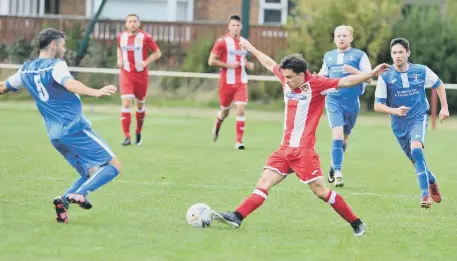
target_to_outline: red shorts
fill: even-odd
[[[141,72],[129,72],[122,69],[120,70],[119,81],[121,98],[135,98],[140,101],[144,101],[147,94],[148,86],[148,73],[146,70]]]
[[[264,169],[270,169],[275,171],[284,176],[286,176],[291,173],[295,172],[299,179],[304,183],[308,183],[320,178],[322,178],[322,172],[320,164],[319,156],[313,149],[305,148],[300,148],[280,147],[279,149],[272,153],[265,163]]]
[[[222,109],[229,109],[233,101],[236,104],[247,104],[248,100],[248,97],[247,84],[231,84],[219,83],[219,89],[220,105]]]

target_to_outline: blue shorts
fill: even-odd
[[[326,106],[327,114],[330,126],[332,129],[339,126],[343,126],[344,134],[349,135],[354,127],[360,110],[360,103],[358,95],[351,98],[344,97],[328,95],[325,102]]]
[[[424,146],[425,138],[426,134],[426,130],[428,126],[428,115],[426,114],[424,115],[412,120],[405,120],[400,124],[393,125],[393,131],[396,138],[402,149],[406,155],[410,160],[413,160],[411,154],[411,149],[410,145],[412,141],[417,141],[422,143],[422,146]]]
[[[115,156],[109,147],[95,132],[90,129],[85,129],[81,131],[73,134],[67,135],[61,138],[51,140],[51,143],[78,172],[83,177],[88,177],[88,172],[91,168],[104,165],[110,162]]]

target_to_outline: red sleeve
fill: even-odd
[[[151,35],[147,35],[146,39],[145,40],[146,45],[151,51],[156,52],[159,48],[155,41],[153,39]]]
[[[329,92],[334,91],[335,91],[339,83],[340,79],[338,78],[332,78],[332,79],[322,76],[313,76],[312,82],[311,80],[310,83],[313,89],[314,90],[324,95]]]
[[[216,54],[219,58],[224,51],[225,49],[225,41],[221,38],[219,38],[214,44],[213,48],[212,48],[211,52],[215,54]]]
[[[274,74],[283,85],[285,84],[285,79],[282,73],[281,72],[278,64],[277,64],[273,67],[273,71],[272,71]]]

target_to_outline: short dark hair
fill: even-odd
[[[295,74],[303,73],[307,71],[308,67],[307,63],[301,54],[296,53],[284,57],[281,61],[279,65],[280,69],[291,69]]]
[[[136,14],[132,13],[130,14],[128,14],[126,18],[127,20],[128,17],[135,16],[138,20],[139,21],[140,21],[140,17]]]
[[[409,50],[410,49],[410,45],[408,40],[405,38],[395,38],[391,40],[390,44],[390,48],[392,48],[394,45],[399,44],[403,46],[406,50]]]
[[[41,50],[49,46],[49,44],[53,41],[59,40],[61,39],[65,39],[65,33],[56,29],[52,28],[48,28],[46,29],[45,29],[39,33],[38,40],[39,49]]]
[[[229,21],[234,20],[240,22],[241,22],[241,17],[237,15],[231,15],[229,19]]]

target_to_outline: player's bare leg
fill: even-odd
[[[240,227],[242,220],[248,216],[251,213],[261,206],[268,197],[268,191],[275,185],[281,182],[284,178],[286,177],[271,169],[265,168],[258,182],[256,187],[250,196],[245,199],[233,212],[214,212],[213,217],[215,220],[228,225],[234,228]]]
[[[321,199],[325,202],[330,204],[335,211],[344,219],[350,224],[354,231],[354,236],[360,236],[366,232],[366,227],[364,223],[355,215],[349,205],[345,201],[342,196],[341,196],[334,191],[329,190],[326,186],[322,178],[319,178],[309,183],[309,186],[315,195]]]
[[[67,195],[66,199],[69,203],[73,203],[77,204],[81,207],[87,209],[91,209],[92,205],[87,199],[86,197],[88,193],[96,190],[109,182],[119,175],[121,171],[121,166],[120,162],[117,158],[113,158],[109,163],[99,167],[100,168],[91,168],[89,171],[89,178],[75,193],[71,193]]]
[[[236,110],[236,143],[234,149],[239,150],[244,150],[245,146],[243,142],[243,138],[245,126],[245,115],[246,105],[245,103],[241,103],[235,102]]]
[[[224,120],[229,116],[230,108],[231,107],[222,107],[221,105],[221,110],[218,112],[216,121],[213,127],[212,134],[212,138],[214,142],[218,140],[220,129]]]
[[[141,147],[143,140],[142,134],[141,134],[145,116],[146,111],[146,107],[145,100],[138,100],[137,98],[136,103],[136,119],[137,123],[136,134],[136,145]]]
[[[344,185],[343,177],[342,172],[342,164],[344,155],[344,148],[345,148],[344,144],[347,144],[347,138],[344,134],[344,130],[343,126],[337,126],[332,129],[332,140],[333,138],[331,153],[331,159],[332,163],[330,169],[328,173],[328,181],[331,183],[335,182],[335,187],[343,187]]]
[[[123,130],[124,137],[124,141],[122,143],[123,146],[127,146],[131,145],[131,140],[130,131],[132,103],[132,97],[123,97],[122,100],[122,107],[121,112],[122,110],[121,118],[121,122]]]

